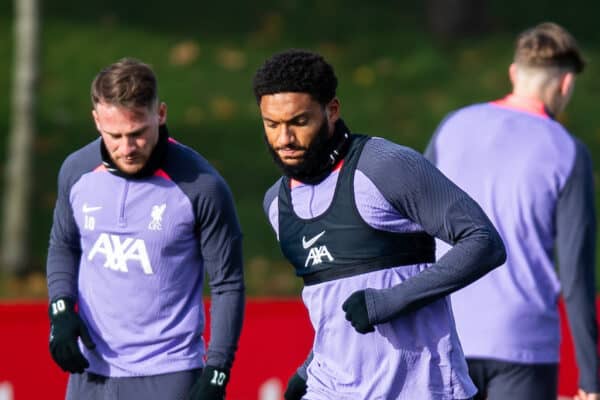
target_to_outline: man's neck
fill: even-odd
[[[553,109],[537,94],[526,92],[513,91],[513,92],[502,100],[505,105],[524,110],[536,114],[549,116],[553,118],[554,114]]]
[[[110,172],[118,176],[130,179],[137,179],[152,176],[161,166],[164,160],[166,154],[169,137],[168,131],[166,125],[161,125],[159,128],[159,136],[158,141],[144,167],[139,171],[133,174],[129,174],[120,170],[116,164],[112,159],[103,142],[101,141],[100,147],[103,164],[107,169]]]
[[[548,82],[544,85],[528,85],[517,81],[513,88],[512,95],[516,98],[533,103],[536,102],[543,105],[550,115],[556,115],[560,110],[559,104],[561,100],[557,96],[557,89],[554,82]]]

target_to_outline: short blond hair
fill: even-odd
[[[130,108],[146,107],[150,108],[157,103],[158,99],[157,79],[153,71],[150,66],[138,60],[130,58],[123,58],[100,71],[96,76],[91,85],[91,99],[94,107],[101,102],[123,107]]]
[[[514,58],[514,62],[527,67],[542,68],[550,67],[557,68],[566,69],[576,73],[584,71],[585,63],[577,43],[573,36],[566,30],[558,24],[550,22],[545,22],[524,31],[517,38]]]

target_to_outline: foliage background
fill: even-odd
[[[554,0],[487,0],[488,19],[486,32],[455,38],[433,35],[427,21],[424,1],[276,0],[213,2],[181,0],[143,0],[88,2],[65,0],[42,2],[42,48],[37,137],[35,143],[35,187],[31,213],[33,262],[26,278],[0,277],[0,297],[44,296],[44,267],[48,236],[55,197],[57,171],[67,154],[97,137],[90,115],[89,84],[99,69],[124,56],[136,57],[151,64],[159,77],[160,97],[169,104],[169,128],[173,137],[199,150],[221,173],[232,187],[245,235],[246,279],[250,295],[290,295],[299,292],[300,284],[282,257],[262,211],[262,194],[279,175],[263,146],[261,122],[250,85],[254,71],[271,53],[290,47],[308,48],[322,53],[335,67],[340,83],[339,90],[343,117],[353,131],[384,137],[422,151],[436,126],[446,113],[465,104],[496,99],[510,90],[507,74],[515,35],[527,27],[549,19],[568,28],[580,42],[590,64],[579,80],[570,108],[560,118],[567,128],[590,147],[595,160],[600,156],[600,115],[598,111],[600,35],[597,25],[599,2],[572,0],[568,4]],[[13,3],[0,1],[0,93],[0,132],[8,132],[13,52]],[[0,141],[0,168],[5,168],[7,137],[5,133]]]

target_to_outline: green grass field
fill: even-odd
[[[490,100],[504,95],[509,89],[507,74],[515,33],[542,20],[555,20],[570,29],[578,38],[590,62],[587,72],[580,78],[572,104],[561,119],[571,131],[589,145],[596,160],[600,155],[600,114],[597,109],[600,44],[595,17],[600,6],[580,0],[570,2],[568,8],[557,1],[489,1],[492,24],[489,34],[460,40],[439,42],[427,33],[422,2],[380,1],[372,5],[357,0],[210,2],[138,0],[85,3],[72,0],[44,3],[37,139],[35,143],[35,193],[31,211],[33,270],[43,271],[58,169],[65,155],[96,137],[90,114],[89,85],[97,70],[123,56],[137,57],[153,65],[159,77],[160,96],[169,106],[169,127],[174,138],[197,149],[215,165],[229,183],[233,191],[245,235],[246,276],[250,295],[286,295],[299,292],[300,284],[282,258],[262,211],[262,195],[278,175],[263,145],[261,124],[250,84],[255,69],[273,52],[293,46],[321,51],[335,66],[340,83],[339,92],[344,120],[355,131],[388,138],[422,151],[434,129],[448,111],[469,103]],[[8,133],[13,47],[11,1],[0,4],[0,89],[0,130]],[[4,168],[6,139],[0,142],[0,165]]]

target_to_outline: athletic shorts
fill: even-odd
[[[66,400],[172,400],[184,400],[191,390],[192,385],[197,381],[201,373],[201,369],[192,370],[158,375],[137,377],[105,377],[91,373],[75,374],[70,374],[67,387]]]
[[[478,390],[475,400],[556,400],[558,388],[558,364],[525,364],[486,359],[476,359],[468,358],[467,362],[470,376]]]

